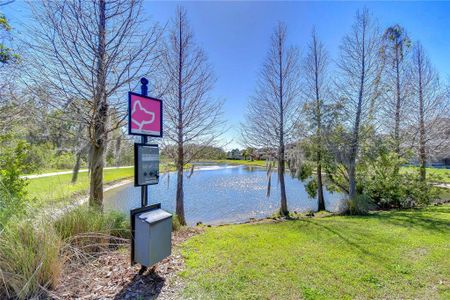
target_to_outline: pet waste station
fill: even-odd
[[[137,135],[141,136],[141,142],[134,144],[134,185],[141,188],[141,206],[130,211],[132,240],[131,243],[131,264],[139,263],[142,267],[141,272],[154,265],[170,255],[171,251],[172,214],[162,209],[160,203],[149,205],[148,192],[148,186],[158,184],[159,180],[159,148],[158,144],[148,144],[148,137],[162,138],[163,134],[163,107],[161,100],[148,96],[148,81],[145,77],[141,79],[141,94],[130,92],[128,94],[128,133],[131,135]]]

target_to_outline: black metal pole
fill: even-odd
[[[141,187],[141,207],[144,207],[148,205],[148,190],[146,185]],[[149,83],[147,79],[143,77],[142,79],[141,77],[141,94],[144,96],[148,96],[148,83]],[[145,144],[148,142],[147,137],[148,136],[141,136],[141,143]]]

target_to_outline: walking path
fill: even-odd
[[[47,173],[40,174],[24,175],[20,177],[22,178],[31,179],[45,177],[55,176],[59,175],[72,174],[73,171],[71,169],[70,171],[66,171]],[[134,167],[132,166],[124,166],[120,167],[108,167],[104,168],[104,170],[113,169],[132,168]],[[79,173],[88,172],[88,169],[81,169],[80,168]]]
[[[436,184],[435,186],[443,188],[447,188],[450,189],[450,183],[438,183],[440,184]]]

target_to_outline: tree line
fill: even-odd
[[[2,77],[1,111],[2,117],[2,134],[10,134],[7,144],[12,149],[17,143],[11,140],[27,140],[32,146],[39,144],[33,136],[49,147],[56,147],[59,159],[65,152],[75,156],[72,182],[76,181],[79,168],[84,162],[88,166],[90,178],[90,191],[89,204],[102,210],[103,204],[103,171],[106,161],[111,165],[130,162],[130,157],[121,151],[125,146],[129,151],[134,139],[126,135],[126,92],[137,89],[140,77],[150,78],[151,95],[164,100],[164,138],[161,142],[164,156],[173,160],[177,169],[177,179],[176,212],[182,224],[186,224],[184,213],[183,175],[185,166],[194,160],[210,155],[223,157],[223,153],[214,147],[224,129],[222,117],[222,101],[211,95],[216,79],[205,52],[196,43],[185,9],[178,7],[173,17],[164,26],[152,21],[143,14],[143,1],[113,0],[53,1],[29,2],[33,21],[26,25],[24,39],[17,38],[19,60],[15,61],[12,48],[2,47],[1,71],[10,76]],[[12,35],[6,17],[1,15],[2,28]],[[37,157],[29,150],[26,156],[37,161]]]
[[[1,44],[0,119],[2,140],[2,146],[14,147],[13,138],[25,140],[31,144],[50,142],[61,152],[68,148],[72,157],[74,180],[83,161],[88,165],[90,177],[90,205],[101,210],[103,206],[103,170],[105,163],[118,164],[132,160],[122,149],[132,146],[133,139],[126,135],[126,91],[138,89],[139,77],[149,77],[151,95],[164,100],[164,138],[161,142],[164,155],[173,160],[177,170],[176,213],[181,223],[185,225],[183,182],[185,165],[210,153],[219,156],[224,155],[213,146],[219,145],[221,134],[227,129],[222,116],[223,101],[212,94],[216,79],[212,66],[205,51],[197,44],[185,8],[178,7],[173,17],[165,24],[159,24],[143,15],[143,1],[114,0],[51,1],[29,3],[34,21],[26,26],[24,38],[17,40],[17,49]],[[353,200],[369,192],[361,186],[371,187],[371,196],[381,191],[375,170],[386,161],[394,161],[389,182],[399,182],[399,166],[415,151],[421,163],[420,182],[424,182],[422,192],[428,187],[425,166],[433,152],[448,146],[448,92],[419,42],[411,41],[404,28],[396,25],[381,31],[368,11],[357,12],[353,26],[342,40],[338,58],[331,59],[317,32],[312,31],[306,55],[301,56],[298,47],[288,45],[288,31],[283,23],[277,24],[270,40],[270,46],[256,83],[256,92],[250,97],[245,121],[242,127],[243,144],[249,149],[275,149],[280,190],[281,215],[289,214],[284,181],[286,170],[306,181],[307,190],[318,197],[319,209],[325,209],[324,186],[344,192]],[[1,34],[12,35],[6,16],[0,15]],[[379,200],[393,195],[377,195]]]
[[[286,164],[294,176],[306,181],[306,188],[311,197],[317,197],[319,210],[325,210],[324,187],[349,195],[349,207],[360,211],[370,203],[383,207],[396,207],[427,203],[437,196],[435,190],[427,178],[426,166],[432,155],[449,153],[450,125],[448,86],[443,83],[420,42],[411,40],[405,28],[397,24],[381,30],[376,20],[368,10],[357,11],[352,27],[342,39],[337,58],[331,59],[316,30],[312,31],[305,56],[300,56],[298,47],[287,44],[287,27],[281,21],[275,28],[270,39],[270,46],[260,71],[255,92],[249,102],[245,121],[242,127],[242,136],[245,144],[256,148],[269,147],[277,150],[275,157],[277,162],[280,197],[280,215],[289,216],[284,181]],[[400,167],[414,157],[418,157],[420,174],[400,174]],[[288,145],[294,148],[285,153]]]

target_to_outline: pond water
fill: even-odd
[[[272,184],[270,197],[266,197],[267,185],[267,176],[265,168],[244,166],[214,165],[198,166],[190,178],[187,171],[185,175],[184,186],[186,220],[189,225],[193,225],[199,222],[206,224],[216,224],[242,222],[254,218],[261,218],[269,216],[279,208],[279,195],[277,175],[273,173],[271,178]],[[118,210],[128,214],[130,209],[140,207],[140,188],[130,184],[105,192],[105,208]],[[175,212],[176,174],[172,172],[161,175],[159,185],[148,186],[149,204],[160,202],[164,210]],[[317,200],[309,197],[305,190],[303,183],[286,174],[286,190],[289,210],[298,212],[313,211],[317,210]],[[339,211],[342,206],[342,194],[325,191],[326,207],[328,211]]]

